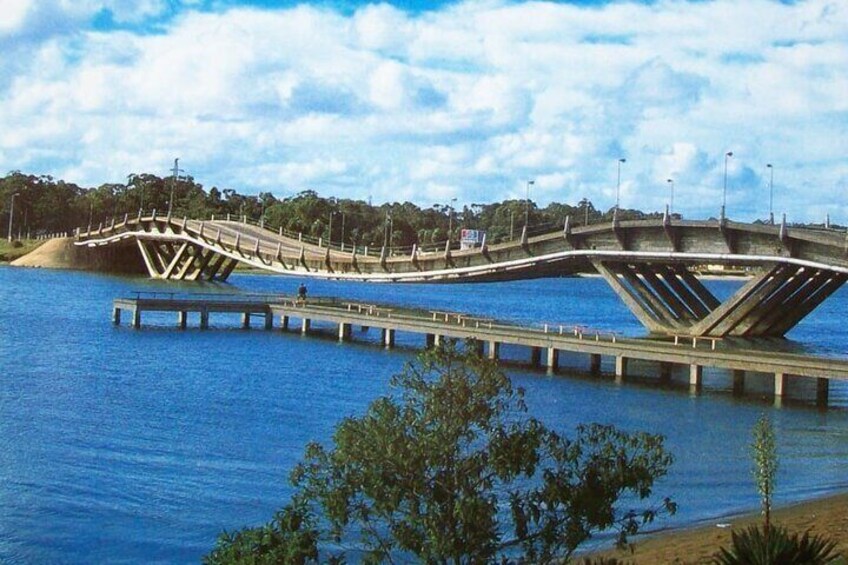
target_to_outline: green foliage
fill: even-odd
[[[254,564],[258,565],[279,563],[300,564],[317,561],[318,556],[317,547],[318,533],[314,526],[313,520],[302,502],[296,500],[277,513],[272,521],[263,526],[232,533],[225,532],[220,535],[215,549],[203,559],[205,564],[212,565],[237,564]]]
[[[454,209],[446,204],[435,204],[428,208],[421,208],[410,202],[384,204],[377,207],[361,200],[322,198],[313,190],[304,190],[286,198],[278,199],[269,192],[245,196],[230,188],[213,187],[207,191],[191,177],[159,176],[147,173],[134,173],[127,176],[126,183],[107,183],[97,187],[85,188],[46,176],[27,175],[14,170],[0,180],[0,231],[6,233],[12,194],[16,194],[14,227],[22,236],[71,231],[76,228],[109,223],[113,217],[119,221],[126,214],[133,217],[140,211],[166,213],[173,193],[172,216],[199,219],[230,216],[234,219],[241,216],[275,230],[281,228],[307,237],[329,239],[336,245],[381,247],[386,239],[394,247],[409,247],[413,245],[442,247],[450,229],[453,241],[457,241],[462,228],[487,230],[487,243],[492,244],[520,235],[524,220],[525,200],[509,200],[498,203],[474,204]],[[541,210],[532,201],[529,206],[530,225],[534,233],[558,229],[569,214],[577,226],[587,216],[590,222],[611,220],[611,212],[602,213],[585,200],[575,206],[553,203]],[[633,210],[620,212],[620,218],[644,218],[652,215]],[[292,193],[292,188],[280,187],[279,192]]]
[[[796,533],[790,535],[786,528],[779,526],[772,527],[770,531],[761,526],[752,526],[741,532],[733,531],[730,549],[722,548],[715,558],[715,563],[722,565],[821,565],[833,562],[838,556],[835,551],[836,543],[816,534],[812,536],[806,531],[801,537]]]
[[[304,461],[291,473],[297,496],[320,521],[325,544],[357,549],[357,557],[367,562],[382,562],[400,556],[426,562],[489,562],[499,559],[545,562],[568,556],[597,531],[616,528],[622,541],[663,511],[674,512],[675,504],[667,499],[660,506],[636,510],[619,508],[624,495],[634,504],[651,496],[655,480],[665,474],[673,459],[663,448],[663,437],[646,434],[628,434],[605,425],[579,426],[574,440],[563,437],[528,415],[521,390],[516,390],[494,363],[449,345],[425,353],[391,382],[399,393],[374,401],[363,416],[344,419],[336,428],[331,449],[313,442],[307,447]],[[227,554],[260,534],[245,532],[220,539],[216,552]]]
[[[764,535],[769,535],[771,509],[778,466],[775,433],[770,420],[764,413],[754,426],[752,447],[754,467],[753,473],[761,499],[762,510],[764,517]]]

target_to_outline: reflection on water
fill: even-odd
[[[388,379],[413,357],[421,337],[398,334],[398,349],[388,352],[376,345],[380,335],[356,331],[353,344],[260,330],[240,331],[238,317],[212,316],[212,331],[176,331],[174,315],[144,317],[150,325],[138,331],[110,325],[111,300],[137,290],[294,293],[301,280],[236,274],[229,285],[176,284],[89,274],[0,267],[0,518],[0,562],[198,562],[220,531],[266,521],[288,496],[287,476],[309,439],[326,440],[339,417],[361,412],[371,399],[386,392]],[[658,490],[680,501],[680,514],[662,525],[680,525],[757,507],[757,498],[749,467],[750,429],[763,411],[774,417],[781,461],[777,500],[785,503],[845,488],[848,465],[848,394],[844,385],[831,386],[831,409],[823,412],[808,405],[773,406],[767,376],[746,382],[755,391],[741,399],[728,394],[732,380],[722,371],[705,371],[705,393],[691,396],[686,386],[657,387],[651,365],[634,363],[630,369],[649,376],[618,385],[611,379],[568,373],[567,367],[585,370],[587,359],[563,354],[564,375],[549,376],[512,363],[506,369],[517,385],[525,388],[531,413],[564,432],[581,422],[597,421],[666,435],[677,462]],[[310,296],[343,296],[350,299],[465,312],[530,324],[576,324],[642,336],[643,330],[601,279],[569,278],[480,285],[392,285],[307,281]],[[848,331],[840,323],[848,298],[843,288],[791,333],[792,342],[779,345],[828,355],[847,355]],[[709,281],[716,294],[732,293],[738,281]],[[504,347],[502,354],[517,361],[527,361],[527,350]],[[687,374],[680,368],[673,380],[685,384]]]

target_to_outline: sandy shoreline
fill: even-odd
[[[732,529],[741,529],[761,521],[761,516],[757,513],[733,517],[722,518],[711,524],[663,531],[643,538],[635,538],[629,550],[609,550],[595,555],[616,558],[640,565],[664,563],[675,564],[694,564],[711,563],[712,556],[722,547],[729,545]],[[809,530],[813,533],[824,535],[837,543],[837,550],[843,557],[843,562],[848,563],[848,492],[836,494],[779,508],[773,511],[773,521],[787,527],[792,531],[803,532]]]

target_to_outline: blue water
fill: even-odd
[[[353,344],[289,333],[239,330],[237,318],[212,317],[212,331],[176,330],[174,315],[146,316],[141,331],[111,325],[111,300],[137,289],[218,292],[295,292],[299,279],[234,274],[229,285],[183,285],[93,274],[0,267],[0,563],[196,562],[212,547],[219,531],[266,522],[289,495],[288,474],[308,440],[327,440],[340,417],[361,413],[370,400],[387,391],[388,379],[412,358],[421,338],[400,335],[400,347],[390,352],[376,346],[377,332],[357,333]],[[848,391],[839,384],[831,387],[831,408],[823,412],[808,404],[787,403],[776,408],[767,394],[733,398],[726,374],[708,373],[704,393],[691,396],[685,386],[664,390],[639,380],[616,386],[614,379],[567,375],[551,376],[510,365],[507,370],[516,385],[525,387],[531,413],[564,432],[582,422],[597,421],[666,435],[676,461],[669,476],[658,485],[657,494],[673,496],[680,504],[679,514],[660,523],[660,527],[677,527],[756,508],[758,501],[750,470],[750,430],[761,413],[768,412],[776,425],[780,457],[777,502],[782,504],[848,488]],[[408,286],[307,281],[311,294],[460,311],[528,323],[575,324],[640,336],[642,329],[600,278],[573,278],[480,285]],[[848,302],[845,288],[831,298],[789,335],[818,354],[848,355],[848,330],[841,319]],[[709,284],[717,294],[730,294],[740,283],[720,280]],[[527,352],[515,347],[506,356],[527,360]],[[564,360],[585,368],[586,359]]]

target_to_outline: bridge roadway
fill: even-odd
[[[830,380],[848,380],[848,360],[826,358],[749,348],[727,347],[719,339],[694,337],[662,340],[624,338],[611,333],[587,331],[579,327],[545,325],[541,327],[520,326],[453,312],[423,311],[329,299],[302,301],[289,297],[243,295],[239,296],[201,295],[183,296],[139,293],[135,298],[119,298],[114,301],[113,322],[120,325],[122,311],[132,312],[132,327],[141,328],[142,312],[177,312],[177,326],[186,328],[189,312],[199,313],[200,328],[208,328],[210,313],[241,313],[243,327],[250,327],[251,316],[262,316],[266,330],[273,329],[275,319],[279,319],[281,329],[290,330],[292,318],[300,321],[299,329],[305,335],[311,331],[313,322],[324,322],[337,326],[339,341],[351,340],[353,325],[381,329],[381,343],[390,348],[394,346],[397,331],[425,336],[426,346],[433,346],[445,339],[471,340],[480,354],[498,360],[501,344],[518,345],[530,348],[532,365],[541,366],[544,351],[548,372],[556,372],[560,352],[585,354],[589,356],[589,370],[594,373],[600,372],[601,356],[614,357],[616,379],[625,379],[629,360],[641,360],[659,363],[661,380],[669,381],[673,365],[688,366],[690,386],[696,390],[701,387],[704,367],[733,371],[734,392],[743,393],[746,373],[765,373],[773,375],[775,398],[780,399],[787,395],[790,378],[812,378],[816,380],[816,399],[818,404],[827,406]]]
[[[130,218],[78,232],[75,244],[92,252],[105,248],[135,256],[153,278],[187,280],[225,280],[238,263],[280,274],[337,279],[391,282],[480,282],[569,275],[580,272],[598,272],[651,334],[714,337],[781,337],[848,280],[848,234],[838,230],[789,227],[784,220],[780,225],[747,224],[722,220],[682,220],[665,215],[662,220],[620,221],[575,227],[567,217],[562,229],[530,237],[525,230],[517,240],[463,250],[454,248],[446,241],[442,250],[381,248],[378,252],[367,247],[326,244],[322,241],[306,242],[302,235],[276,232],[243,222],[216,219],[205,221],[156,216],[155,210],[151,215]],[[751,279],[729,298],[720,301],[700,279],[700,271],[711,265],[744,271]]]

